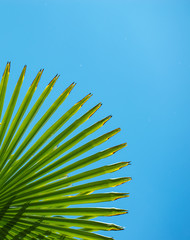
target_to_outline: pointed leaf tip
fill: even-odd
[[[109,122],[107,121],[111,119],[111,116],[108,116],[101,121],[103,121],[103,125],[107,122]]]
[[[121,128],[117,128],[118,132],[122,131],[121,130]]]
[[[127,145],[127,143],[120,144],[124,147],[128,146]]]
[[[8,62],[7,62],[3,75],[4,76],[8,70],[8,73],[10,73],[10,64],[12,63]]]
[[[25,76],[26,68],[27,70],[27,65],[24,65],[23,70]]]
[[[74,82],[70,84],[68,88],[73,87],[77,84]]]
[[[75,82],[74,82],[70,85],[74,85],[74,86],[78,84]]]
[[[120,196],[118,196],[114,199],[117,200],[121,198],[124,198],[129,197],[129,193],[120,193]]]
[[[59,77],[59,75],[57,75],[49,82],[48,87],[51,83],[53,85],[52,88]]]
[[[45,69],[40,69],[39,73],[40,72],[42,74],[44,70]]]
[[[113,227],[109,230],[114,230],[115,231],[119,230],[123,230],[125,229],[121,226],[114,224],[113,223]]]
[[[10,70],[11,62],[9,62],[11,61],[7,62],[7,67],[9,68],[9,72]]]

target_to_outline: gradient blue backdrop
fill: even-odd
[[[129,215],[115,217],[115,222],[126,227],[125,231],[107,233],[119,240],[129,239],[134,240],[186,240],[190,239],[189,209],[189,172],[190,162],[189,158],[190,132],[189,115],[190,93],[190,1],[180,0],[154,0],[150,1],[142,0],[37,0],[28,1],[0,0],[0,69],[2,73],[7,60],[12,61],[10,89],[14,84],[24,64],[28,65],[26,80],[23,89],[27,89],[31,81],[40,68],[45,68],[45,72],[36,95],[40,92],[56,73],[62,74],[52,94],[45,106],[46,108],[71,82],[76,81],[77,85],[68,102],[72,104],[89,92],[94,92],[93,97],[82,111],[86,110],[99,101],[103,101],[103,107],[91,121],[91,123],[109,114],[113,114],[113,119],[105,127],[105,131],[119,126],[123,130],[115,139],[111,139],[112,144],[128,141],[128,148],[123,150],[106,162],[123,161],[132,161],[132,166],[122,170],[113,176],[133,176],[133,181],[119,187],[118,190],[130,192],[130,198],[116,201],[110,205],[129,209]],[[62,114],[62,110],[55,115],[55,119]]]

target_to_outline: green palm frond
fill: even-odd
[[[92,94],[86,96],[67,111],[34,142],[32,141],[45,124],[68,96],[76,84],[73,83],[58,97],[41,118],[35,124],[31,130],[27,130],[45,100],[48,96],[59,76],[55,76],[29,110],[28,109],[35,91],[44,70],[40,70],[28,90],[22,102],[16,111],[16,104],[26,71],[26,65],[23,69],[14,90],[6,110],[3,109],[9,76],[10,70],[10,63],[7,63],[5,70],[0,83],[0,116],[1,120],[0,131],[0,240],[9,239],[7,240],[56,239],[72,240],[73,239],[108,240],[112,238],[98,234],[97,231],[123,230],[123,228],[115,224],[91,220],[101,216],[111,216],[125,214],[127,210],[115,208],[91,207],[84,207],[79,205],[113,201],[120,198],[128,197],[128,193],[111,192],[101,193],[96,193],[95,191],[117,186],[131,180],[131,177],[124,177],[92,181],[85,183],[80,182],[116,171],[123,167],[129,165],[129,162],[121,162],[84,171],[83,168],[100,160],[108,157],[126,146],[126,143],[117,145],[85,157],[81,157],[81,155],[103,143],[120,131],[120,129],[115,129],[77,147],[74,147],[88,136],[102,127],[112,116],[109,116],[97,122],[66,140],[75,130],[89,119],[102,105],[98,104],[82,115],[71,124],[56,134],[69,119],[76,114],[79,110],[88,100]],[[81,169],[80,173],[72,173],[75,171]],[[24,139],[23,138],[24,134],[28,133]],[[2,117],[3,110],[5,112]]]

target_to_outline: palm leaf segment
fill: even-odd
[[[26,66],[25,66],[15,87],[11,99],[2,119],[0,127],[0,240],[11,239],[15,240],[20,239],[66,239],[64,240],[74,239],[107,240],[112,238],[95,233],[100,230],[119,230],[124,229],[118,225],[91,220],[100,216],[112,216],[126,213],[126,210],[113,208],[89,207],[72,207],[75,205],[111,201],[128,196],[128,194],[115,192],[101,193],[94,193],[94,191],[116,186],[130,180],[130,177],[125,177],[95,181],[88,183],[80,183],[84,180],[89,180],[95,177],[116,171],[130,163],[128,162],[121,162],[104,166],[79,173],[71,174],[75,171],[109,156],[126,146],[126,144],[121,144],[86,157],[79,157],[84,153],[108,140],[111,137],[118,133],[121,129],[116,129],[100,136],[93,140],[73,149],[74,146],[86,137],[102,127],[111,117],[111,115],[97,122],[91,126],[80,132],[68,140],[64,141],[71,133],[91,117],[101,106],[101,103],[95,106],[54,137],[50,139],[82,106],[91,97],[90,93],[72,107],[65,113],[43,134],[38,139],[30,148],[28,146],[39,131],[58,108],[62,104],[74,87],[75,83],[71,84],[58,98],[29,132],[25,139],[21,141],[21,139],[46,98],[47,98],[59,76],[55,76],[45,89],[27,114],[25,114],[27,110],[42,74],[43,70],[39,72],[29,88],[23,100],[16,113],[13,114],[25,74]],[[10,69],[10,62],[6,67],[0,83],[0,118],[2,115],[3,107]],[[64,164],[78,157],[78,158],[70,164]]]

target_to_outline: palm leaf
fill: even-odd
[[[119,150],[125,147],[125,143],[117,145],[85,157],[80,157],[85,153],[99,145],[100,145],[119,132],[119,128],[115,129],[77,147],[74,147],[87,137],[102,127],[112,116],[106,117],[81,131],[69,138],[76,129],[83,124],[101,107],[101,102],[82,115],[71,124],[64,128],[64,124],[79,111],[82,106],[87,102],[92,95],[90,93],[69,109],[32,144],[32,141],[45,124],[69,95],[72,90],[75,86],[74,82],[58,97],[41,118],[37,121],[32,129],[27,132],[28,128],[52,89],[59,76],[55,76],[44,90],[31,108],[29,110],[29,105],[42,75],[43,70],[40,70],[29,88],[20,106],[17,105],[17,101],[26,70],[26,65],[23,69],[13,92],[12,96],[6,109],[3,109],[5,100],[10,68],[9,62],[6,67],[0,83],[0,118],[5,111],[0,127],[0,236],[0,240],[8,239],[12,240],[27,239],[63,239],[68,240],[81,239],[108,240],[112,238],[98,234],[97,231],[102,230],[106,231],[115,230],[122,230],[122,227],[112,223],[101,222],[93,219],[102,216],[113,216],[127,213],[127,210],[114,208],[91,207],[91,204],[117,200],[116,199],[128,197],[128,193],[110,192],[99,193],[95,191],[118,186],[132,179],[129,177],[111,178],[83,183],[84,180],[90,180],[96,177],[111,173],[130,164],[129,162],[121,162],[84,171],[83,168],[110,156]],[[90,207],[82,207],[81,204],[90,204]],[[23,135],[27,133],[26,137],[23,140]],[[81,169],[80,173],[74,172]],[[19,110],[15,110],[16,105]],[[59,134],[56,134],[60,128]]]

